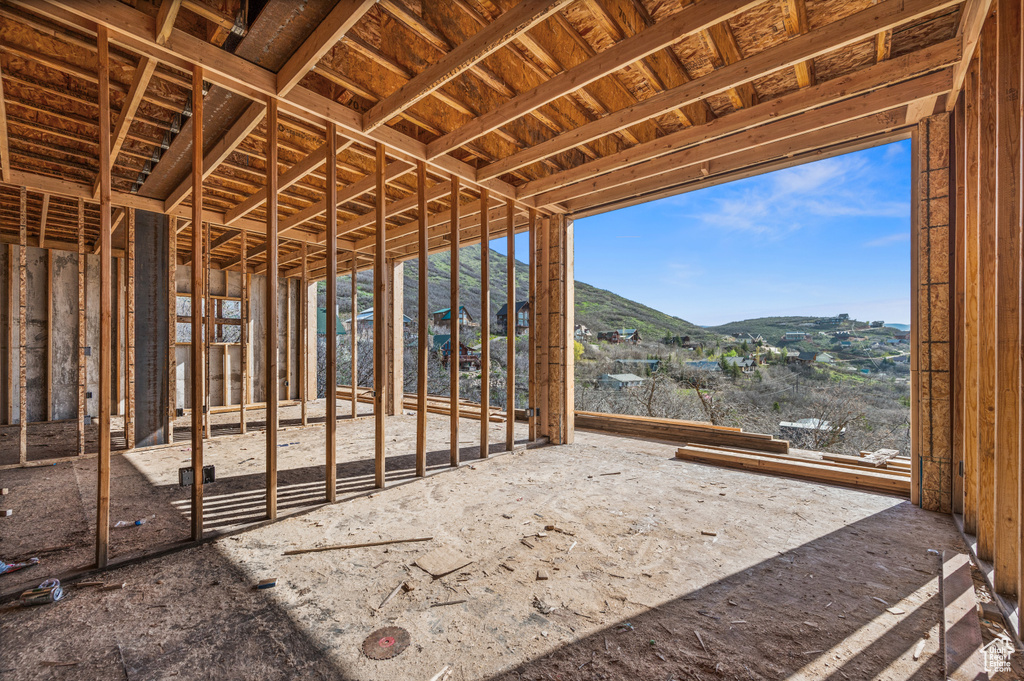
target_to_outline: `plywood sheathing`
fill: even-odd
[[[921,506],[927,509],[948,513],[952,507],[952,427],[950,283],[951,271],[950,225],[951,205],[950,185],[951,114],[943,113],[921,120],[917,134],[918,200],[916,206],[917,277],[913,289],[918,305],[916,388],[915,400],[919,420],[916,449],[919,454]]]

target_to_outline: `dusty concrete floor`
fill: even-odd
[[[964,549],[950,517],[919,510],[901,499],[676,461],[669,446],[581,433],[575,445],[533,449],[447,469],[446,417],[430,416],[433,476],[367,496],[365,479],[372,479],[372,419],[339,424],[339,497],[351,499],[102,575],[103,581],[127,586],[113,591],[71,586],[64,602],[35,607],[4,606],[0,619],[0,676],[13,679],[220,678],[428,679],[450,664],[457,679],[940,679],[938,558],[927,550]],[[260,493],[235,493],[232,481],[262,480],[262,443],[258,435],[215,439],[207,447],[221,481],[206,490],[227,514],[263,503]],[[132,507],[178,518],[167,538],[183,536],[185,494],[170,482],[189,452],[174,448],[120,457],[123,471],[150,485],[150,503]],[[282,497],[322,494],[322,464],[316,467],[322,426],[281,435]],[[386,625],[402,626],[411,634],[411,646],[391,661],[371,661],[358,648],[369,632]],[[393,479],[410,476],[414,415],[390,419]],[[451,547],[474,562],[436,581],[412,563],[439,546]],[[432,535],[430,542],[292,556],[281,555],[290,548]],[[52,573],[45,563],[0,579],[40,582]],[[480,424],[464,422],[464,445],[468,459]],[[402,581],[416,586],[378,609],[385,597]],[[111,536],[143,535],[160,527],[153,522]],[[276,576],[277,588],[256,592],[256,582]],[[924,656],[914,662],[913,649],[924,638]],[[5,525],[3,547],[14,539]],[[552,524],[573,534],[545,531]]]

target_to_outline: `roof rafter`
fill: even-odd
[[[961,11],[961,19],[957,34],[961,39],[963,44],[961,62],[954,71],[953,89],[947,98],[946,105],[946,111],[952,111],[962,88],[979,40],[982,29],[992,4],[992,0],[966,0]]]
[[[427,145],[426,158],[434,159],[498,128],[540,107],[704,29],[759,4],[763,0],[718,0],[686,8],[654,26],[620,42],[579,65],[561,73],[529,91],[514,97],[497,108],[478,117],[469,123]]]
[[[290,91],[317,63],[363,16],[377,0],[341,0],[320,23],[277,73],[276,85],[278,94],[283,95]]]
[[[111,143],[110,158],[114,164],[126,138],[130,127],[157,65],[157,60],[144,56],[140,60],[124,103],[119,113]],[[99,198],[99,178],[94,182],[93,198]],[[101,126],[104,121],[100,121]]]
[[[158,44],[165,44],[171,34],[178,13],[181,7],[182,0],[162,0],[158,12],[155,25],[155,39]]]
[[[370,109],[364,116],[364,131],[370,132],[383,125],[403,111],[467,70],[520,35],[566,6],[572,0],[524,0],[443,56],[404,85]]]
[[[805,0],[782,0],[782,6],[784,21],[787,32],[791,37],[807,33],[810,29],[808,20]],[[814,85],[816,81],[813,58],[794,65],[797,82],[800,87],[809,87]]]
[[[0,70],[0,173],[2,173],[3,180],[9,182],[11,177],[11,168],[8,127],[6,108],[6,98],[3,86],[3,74]]]
[[[493,178],[614,132],[630,125],[660,115],[685,104],[732,89],[737,85],[874,36],[879,32],[922,17],[941,9],[959,4],[959,0],[886,0],[876,6],[863,10],[730,65],[724,66],[687,84],[648,98],[637,105],[610,115],[518,152],[478,170],[478,178],[485,179]]]

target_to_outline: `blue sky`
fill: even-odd
[[[845,312],[858,319],[908,323],[910,316],[910,141],[902,141],[575,221],[575,278],[700,325],[713,325],[755,317],[800,315],[829,316]],[[516,238],[518,260],[527,261],[528,237],[523,233]],[[490,244],[495,251],[505,253],[504,238]]]
[[[575,221],[575,278],[701,325],[714,325],[742,319],[767,316],[851,314],[855,318],[907,323],[910,316],[910,141],[902,141]]]

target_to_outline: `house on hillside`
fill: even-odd
[[[610,331],[598,333],[598,341],[604,341],[615,344],[622,343],[627,343],[638,344],[642,339],[640,333],[637,329],[618,329]]]
[[[439,334],[433,336],[432,349],[439,354],[442,366],[447,369],[451,350],[451,336]],[[481,365],[479,354],[474,352],[464,343],[460,342],[459,363],[459,368],[463,370],[479,369]]]
[[[787,357],[787,363],[809,365],[817,361],[818,356],[826,354],[827,353],[819,353],[812,351],[800,351],[795,354],[791,352]]]
[[[880,328],[884,327],[884,321],[878,320],[880,321],[871,321],[870,324],[870,328]]]
[[[317,308],[317,332],[318,336],[325,336],[327,333],[327,310],[324,308]],[[348,332],[346,322],[340,316],[336,318],[336,335],[347,335]]]
[[[529,301],[521,301],[515,303],[515,315],[516,319],[515,328],[515,334],[520,335],[526,333],[529,329],[529,320],[530,308]],[[508,308],[507,303],[501,306],[497,313],[497,333],[501,335],[507,335]]]
[[[358,333],[364,334],[372,331],[374,323],[374,312],[373,308],[369,308],[356,315],[355,320]],[[403,328],[406,334],[413,330],[413,320],[407,315],[403,315]],[[348,319],[343,322],[350,330],[352,327],[352,320]]]
[[[431,313],[432,317],[432,324],[436,329],[451,332],[451,308],[444,308]],[[475,322],[464,306],[459,306],[459,327],[474,326]]]
[[[779,428],[781,437],[790,441],[792,446],[812,446],[815,441],[821,441],[822,437],[815,437],[816,432],[828,436],[835,435],[837,439],[842,440],[845,435],[846,427],[839,428],[838,433],[829,421],[815,418],[804,418],[793,422],[783,421],[779,423]]]
[[[579,342],[583,343],[591,341],[593,335],[590,329],[584,325],[579,323],[575,324],[574,339]]]
[[[615,362],[617,371],[629,372],[641,375],[647,375],[656,372],[660,369],[661,359],[620,359]]]
[[[798,331],[794,331],[790,332],[785,332],[781,342],[790,342],[797,341],[810,340],[810,335],[804,332]]]
[[[726,365],[739,367],[743,374],[748,374],[756,370],[757,365],[757,361],[749,357],[729,356],[722,358]]]
[[[640,387],[645,379],[630,373],[625,373],[621,374],[602,374],[597,380],[597,387],[610,390],[622,390],[628,388]]]
[[[721,372],[721,366],[717,361],[711,360],[694,360],[684,362],[684,366],[690,369],[700,371],[717,372]]]

